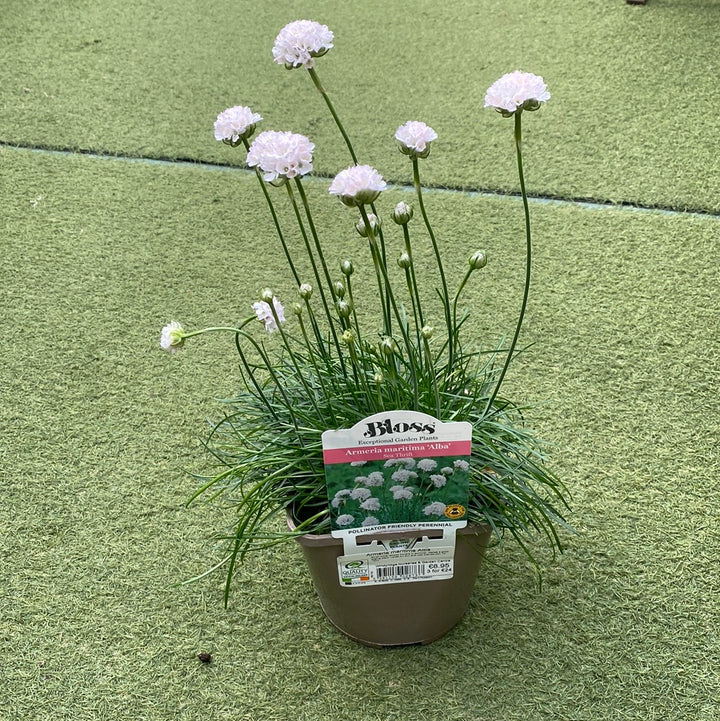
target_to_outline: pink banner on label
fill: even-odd
[[[461,441],[438,441],[423,443],[415,443],[369,446],[361,448],[355,447],[350,448],[328,449],[323,450],[324,461],[326,465],[341,463],[349,463],[355,461],[369,461],[412,457],[467,456],[471,455],[471,440]]]

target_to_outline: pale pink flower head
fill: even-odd
[[[336,175],[329,188],[329,193],[337,195],[344,204],[351,207],[369,204],[374,202],[382,191],[386,189],[387,185],[378,171],[369,165],[355,165],[347,168]]]
[[[306,136],[286,131],[264,131],[257,136],[250,147],[247,157],[247,162],[250,167],[258,166],[263,172],[264,180],[271,182],[284,182],[288,179],[302,176],[312,171],[313,151],[315,146]]]
[[[505,118],[523,110],[537,110],[542,102],[549,100],[551,96],[542,77],[517,70],[503,76],[490,86],[486,93],[484,107],[492,107],[502,113]]]
[[[394,136],[400,144],[400,150],[404,154],[421,158],[426,158],[430,151],[430,143],[438,137],[437,133],[430,127],[424,123],[419,121],[409,121],[398,128]]]
[[[218,115],[214,125],[214,136],[217,141],[221,141],[234,147],[241,143],[245,139],[249,138],[253,134],[256,124],[263,118],[258,114],[253,112],[249,107],[243,106],[234,106],[223,111]]]
[[[314,21],[304,20],[299,20],[287,24],[276,37],[272,50],[275,61],[289,69],[301,67],[314,68],[314,59],[327,53],[333,46],[334,35],[327,26]]]
[[[180,323],[173,321],[162,328],[161,335],[160,344],[163,349],[171,353],[174,353],[181,348],[184,342],[183,328]]]
[[[278,325],[274,314],[269,303],[263,300],[253,303],[252,307],[255,311],[258,320],[264,323],[267,332],[272,333],[278,329]],[[279,300],[274,296],[272,296],[272,301],[275,312],[277,316],[277,320],[281,323],[285,322],[284,309]]]

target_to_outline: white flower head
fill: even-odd
[[[381,505],[379,499],[371,497],[361,503],[360,506],[363,510],[370,511],[376,511],[380,509]]]
[[[367,461],[361,460],[357,461],[354,461],[350,462],[350,466],[353,467],[358,467],[366,465]]]
[[[392,480],[398,483],[405,483],[410,480],[417,478],[417,473],[406,468],[402,468],[394,472],[391,476]]]
[[[258,319],[265,324],[265,330],[271,333],[278,329],[276,319],[268,302],[263,301],[259,301],[252,304]],[[281,323],[285,322],[284,309],[279,300],[273,295],[272,302],[277,318]]]
[[[505,118],[523,110],[537,110],[542,102],[549,100],[551,96],[542,77],[517,70],[503,76],[490,86],[486,92],[484,107],[492,107],[502,113]]]
[[[342,505],[346,503],[351,492],[349,489],[342,489],[337,492],[331,502],[331,506],[336,509],[337,509]]]
[[[409,456],[404,458],[399,458],[389,459],[384,463],[384,467],[387,468],[393,467],[399,465],[401,465],[406,468],[410,469],[415,466],[415,460]]]
[[[243,106],[234,106],[223,111],[218,115],[214,125],[214,136],[217,141],[221,141],[234,147],[252,135],[255,129],[255,125],[263,118],[258,114],[253,112],[249,107]]]
[[[464,460],[459,459],[454,461],[453,465],[455,469],[466,472],[469,470],[470,466],[468,462]]]
[[[315,146],[306,136],[288,131],[264,131],[257,136],[251,145],[247,155],[247,164],[251,167],[258,166],[263,172],[263,178],[268,182],[278,181],[282,182],[288,179],[302,176],[312,171],[313,151]]]
[[[446,485],[447,479],[444,475],[440,474],[434,474],[430,476],[430,479],[436,488],[440,488]]]
[[[411,500],[413,497],[413,488],[410,486],[405,487],[401,486],[395,486],[390,489],[392,493],[394,500]]]
[[[364,485],[370,487],[375,487],[383,485],[385,479],[382,473],[378,471],[375,471],[370,473],[364,481]]]
[[[378,171],[369,165],[353,165],[339,172],[332,181],[329,190],[330,194],[338,195],[344,204],[351,207],[369,204],[376,200],[380,193],[386,189],[387,185]]]
[[[436,469],[437,465],[437,462],[431,459],[422,459],[417,463],[417,467],[421,470],[426,472],[430,472]]]
[[[441,502],[433,502],[424,508],[423,511],[425,515],[429,516],[431,515],[440,516],[444,514],[446,510],[446,505]]]
[[[355,500],[366,500],[371,496],[371,492],[368,488],[360,487],[361,488],[356,488],[351,491],[350,497]]]
[[[173,321],[162,328],[161,335],[160,344],[163,349],[171,353],[174,353],[181,348],[184,343],[184,332],[180,323]]]
[[[354,521],[354,517],[350,514],[343,514],[338,516],[336,520],[336,524],[341,527],[351,525]]]
[[[287,24],[276,37],[272,50],[275,61],[289,69],[301,67],[314,68],[314,59],[327,53],[333,46],[334,35],[327,26],[314,21],[304,20],[299,20]]]
[[[430,143],[438,137],[437,133],[429,126],[422,122],[418,121],[408,121],[397,129],[394,137],[400,142],[400,149],[403,154],[424,158],[430,153]]]
[[[379,525],[379,521],[376,517],[372,516],[368,516],[362,521],[361,526],[363,527],[367,527]]]
[[[452,467],[446,466],[448,467],[444,467],[441,469],[441,473],[445,475],[451,475],[454,473],[454,469]]]

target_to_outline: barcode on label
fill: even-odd
[[[376,573],[379,580],[394,578],[418,578],[426,575],[426,563],[415,562],[413,563],[392,565],[380,566],[376,566]]]

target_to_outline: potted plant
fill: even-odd
[[[470,256],[458,288],[449,288],[442,249],[425,207],[419,169],[438,134],[422,121],[400,124],[394,137],[412,165],[415,201],[379,209],[386,183],[377,169],[360,163],[333,104],[318,78],[314,61],[333,47],[333,34],[325,25],[305,20],[288,24],[276,38],[272,55],[285,68],[306,68],[333,117],[348,148],[353,163],[334,177],[327,190],[352,211],[357,231],[366,241],[362,257],[344,259],[337,270],[326,262],[324,230],[317,225],[302,179],[312,170],[314,144],[303,134],[267,130],[253,137],[261,116],[243,105],[220,112],[214,127],[216,140],[247,150],[247,165],[254,168],[298,297],[290,311],[268,287],[252,305],[253,311],[235,327],[188,330],[174,321],[161,330],[161,347],[174,354],[193,336],[216,331],[231,332],[240,363],[243,386],[222,419],[214,425],[207,444],[223,468],[205,480],[190,500],[226,498],[237,514],[233,528],[224,534],[229,549],[217,567],[226,566],[225,604],[236,566],[248,553],[296,538],[302,544],[327,616],[345,633],[365,643],[381,646],[431,641],[456,624],[467,606],[482,553],[491,538],[511,534],[534,561],[526,541],[528,532],[543,533],[553,550],[562,548],[557,529],[565,525],[566,490],[546,467],[540,444],[524,424],[521,409],[500,391],[516,349],[528,298],[532,251],[529,212],[522,164],[521,127],[523,113],[537,110],[550,96],[541,77],[519,71],[503,76],[488,89],[484,104],[513,119],[516,156],[525,216],[526,266],[524,290],[511,342],[507,347],[484,349],[465,339],[467,314],[462,312],[463,290],[488,261],[480,249]],[[387,415],[400,412],[470,429],[464,453],[440,468],[435,460],[395,454],[366,473],[358,471],[347,487],[329,493],[322,433],[355,427],[373,417],[379,429],[401,426]],[[371,531],[368,541],[390,554],[415,542],[433,544],[436,529],[461,512],[466,527],[453,534],[452,578],[407,579],[355,589],[338,583],[337,560],[349,547],[337,536],[344,526]],[[438,300],[433,307],[422,290],[413,252],[420,242],[432,248]],[[415,530],[388,532],[378,509],[408,507],[415,503]],[[366,263],[374,277],[376,308],[370,312],[353,279],[357,263]],[[281,224],[276,203],[289,205],[298,225],[291,231]],[[437,495],[452,485],[464,483],[465,505]]]

